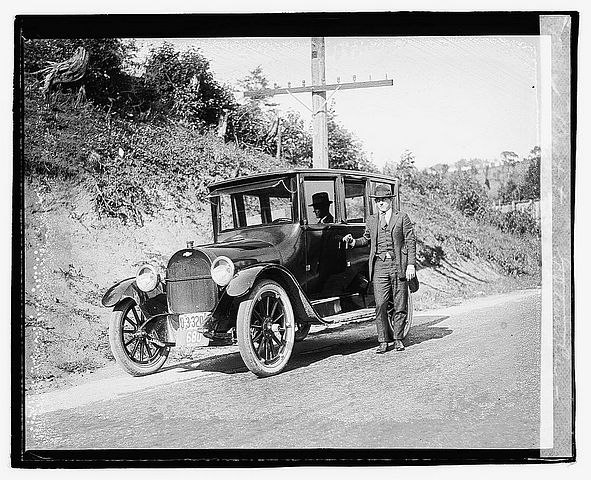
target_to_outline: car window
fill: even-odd
[[[250,226],[263,224],[263,220],[262,216],[263,210],[261,207],[261,201],[260,196],[245,194],[243,196],[244,209],[246,226]]]
[[[306,217],[309,223],[334,223],[335,209],[334,201],[335,197],[335,183],[334,179],[326,180],[304,179],[304,194],[306,209]]]
[[[233,229],[283,222],[287,223],[294,221],[293,204],[294,198],[293,193],[287,187],[289,179],[280,179],[276,181],[244,186],[227,191],[227,193],[223,191],[218,192],[220,199],[219,203],[220,213],[220,230],[225,231]]]
[[[348,223],[365,223],[366,201],[365,191],[366,185],[366,181],[345,179],[344,181],[345,193],[345,221]]]

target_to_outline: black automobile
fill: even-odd
[[[165,273],[149,263],[140,267],[136,276],[119,282],[108,290],[101,301],[105,307],[114,307],[109,328],[110,345],[116,360],[130,375],[139,376],[156,372],[164,363],[172,346],[202,347],[237,344],[246,366],[258,376],[269,376],[281,372],[289,361],[295,342],[303,340],[313,324],[330,324],[348,318],[343,314],[374,306],[373,295],[368,276],[369,247],[347,249],[341,239],[350,232],[355,238],[363,234],[366,219],[375,208],[369,197],[377,183],[389,184],[395,193],[394,208],[399,209],[399,181],[387,176],[342,170],[295,169],[221,181],[209,186],[213,225],[213,244],[196,246],[190,241],[170,258]],[[322,199],[328,214],[322,219],[317,217],[315,199]],[[412,322],[412,305],[410,301],[406,334]]]

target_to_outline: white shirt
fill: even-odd
[[[392,208],[390,208],[383,214],[384,216],[384,218],[387,224],[389,225],[392,213]],[[380,213],[379,211],[379,215],[382,215],[381,211]]]

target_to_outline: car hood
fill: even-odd
[[[275,263],[279,264],[281,261],[281,257],[277,248],[271,243],[258,239],[254,239],[236,238],[238,239],[207,245],[199,246],[194,249],[203,253],[212,261],[219,256],[225,256],[229,258],[233,261],[237,268],[241,268],[258,263]]]

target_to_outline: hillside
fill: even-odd
[[[26,388],[43,389],[69,374],[90,371],[113,361],[108,345],[107,330],[109,311],[100,305],[101,296],[114,282],[132,276],[141,263],[152,259],[164,264],[170,255],[191,240],[198,244],[211,241],[210,211],[204,196],[206,184],[216,179],[275,169],[284,166],[273,157],[254,151],[243,151],[209,134],[203,135],[187,127],[134,123],[108,115],[88,105],[76,110],[49,110],[36,101],[27,101],[25,120],[25,282],[26,290],[25,323],[27,351],[34,353],[26,359]],[[421,289],[415,297],[418,310],[453,303],[464,297],[511,290],[540,283],[540,238],[525,235],[515,236],[463,216],[437,196],[431,198],[403,188],[403,206],[416,224],[419,247]]]

